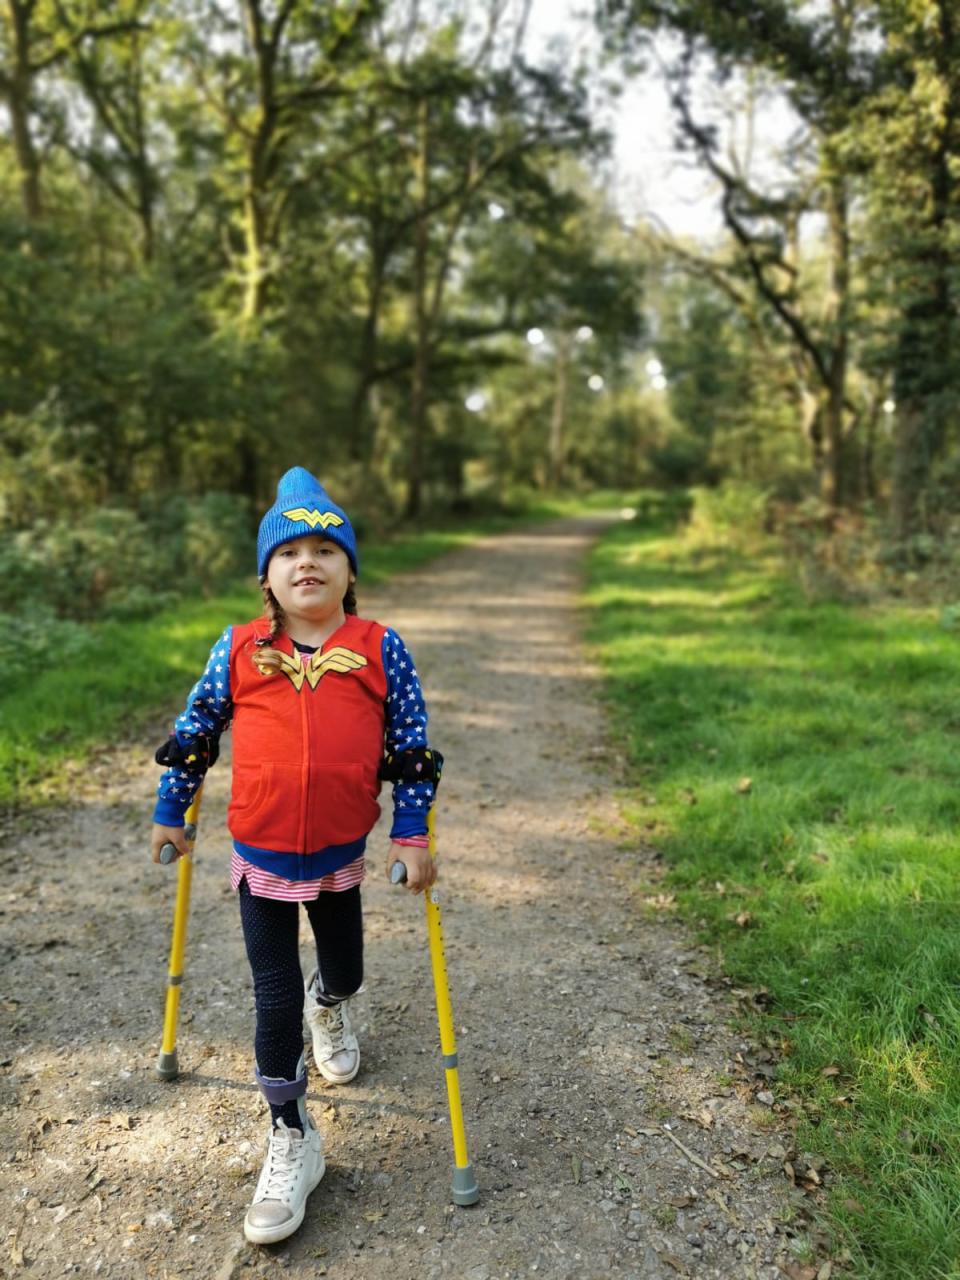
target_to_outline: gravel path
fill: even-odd
[[[361,600],[362,611],[394,624],[415,652],[432,714],[431,737],[448,758],[438,814],[442,901],[468,1138],[482,1196],[473,1209],[450,1204],[451,1148],[421,901],[384,885],[385,822],[372,838],[366,903],[368,980],[354,1007],[364,1056],[361,1076],[349,1087],[327,1087],[314,1071],[308,1101],[325,1137],[329,1167],[297,1236],[277,1247],[253,1249],[243,1242],[241,1223],[260,1163],[267,1114],[251,1077],[252,996],[234,901],[227,885],[226,768],[217,766],[208,782],[196,869],[179,1040],[180,1080],[168,1085],[155,1080],[175,877],[147,862],[147,820],[156,773],[149,756],[165,727],[76,774],[76,807],[23,822],[3,839],[2,1127],[3,1276],[201,1277],[222,1280],[263,1273],[356,1280],[659,1277],[777,1277],[796,1273],[799,1197],[780,1171],[790,1143],[761,1101],[763,1067],[729,1030],[731,998],[708,980],[705,957],[668,914],[644,911],[630,884],[651,871],[620,821],[612,790],[618,774],[597,695],[597,675],[580,646],[574,600],[585,550],[602,522],[582,519],[484,540]]]

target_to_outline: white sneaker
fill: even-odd
[[[317,1001],[312,991],[313,983],[316,976],[316,970],[306,983],[305,1014],[312,1037],[314,1057],[319,1071],[327,1081],[337,1084],[343,1084],[353,1080],[359,1071],[360,1059],[358,1040],[351,1027],[345,1000],[334,1007],[324,1006]]]
[[[297,1230],[304,1218],[307,1198],[323,1177],[325,1164],[319,1131],[310,1124],[304,1136],[298,1128],[288,1128],[281,1119],[270,1136],[267,1154],[253,1198],[244,1220],[244,1234],[247,1240],[256,1244],[270,1244],[283,1240]]]

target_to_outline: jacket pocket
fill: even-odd
[[[380,808],[376,798],[380,783],[376,773],[359,764],[343,765],[313,765],[310,770],[310,788],[308,800],[306,851],[313,852],[330,845],[346,844],[366,835],[379,818]]]
[[[228,827],[233,837],[240,842],[262,848],[285,852],[298,852],[301,769],[297,766],[287,766],[269,762],[244,768],[234,774],[233,798],[228,810]]]

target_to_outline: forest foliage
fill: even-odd
[[[960,39],[951,5],[933,0],[839,0],[830,6],[780,0],[722,5],[601,0],[594,16],[608,62],[592,65],[563,49],[530,57],[525,27],[531,7],[494,0],[339,0],[323,5],[284,0],[9,0],[0,24],[0,544],[0,611],[47,610],[62,618],[144,612],[175,590],[207,590],[247,565],[251,526],[284,467],[302,461],[320,473],[367,533],[436,513],[508,505],[522,492],[616,486],[754,486],[771,518],[829,544],[874,520],[888,562],[919,567],[957,540],[957,344]],[[725,231],[713,244],[685,242],[628,215],[616,199],[603,106],[616,80],[654,74],[664,61],[679,145],[713,178]],[[772,169],[731,148],[723,119],[736,114],[747,131],[773,100],[789,104],[796,125]]]

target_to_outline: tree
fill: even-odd
[[[890,0],[875,7],[886,37],[881,64],[883,75],[878,91],[863,103],[850,134],[849,145],[869,175],[870,261],[881,268],[888,322],[881,352],[892,373],[892,388],[896,406],[891,509],[893,532],[902,543],[924,528],[941,499],[930,492],[936,464],[943,455],[960,407],[957,313],[960,302],[960,188],[955,160],[960,151],[960,32],[954,5],[934,0],[909,5],[903,0]]]
[[[38,79],[59,66],[75,51],[99,39],[134,30],[137,24],[124,17],[115,16],[111,6],[94,5],[83,0],[43,3],[33,0],[6,0],[0,35],[0,93],[9,113],[15,161],[19,177],[23,212],[28,221],[35,222],[42,216],[41,163],[34,131]]]
[[[366,30],[379,8],[376,0],[341,0],[320,6],[301,0],[241,0],[237,16],[225,12],[215,0],[207,0],[201,12],[191,5],[192,22],[184,27],[181,55],[196,85],[196,110],[216,119],[223,140],[219,178],[238,213],[240,239],[239,272],[242,283],[240,314],[245,322],[254,323],[264,315],[270,290],[280,271],[282,241],[291,198],[301,183],[318,180],[331,163],[322,113],[331,99],[347,91],[346,78],[352,66],[364,56]]]
[[[807,427],[822,458],[822,494],[830,503],[844,499],[843,460],[850,458],[852,433],[875,422],[879,400],[876,389],[889,381],[877,348],[854,308],[854,271],[859,264],[882,266],[883,275],[867,291],[872,317],[889,314],[886,364],[893,367],[898,410],[892,481],[892,508],[896,531],[903,538],[917,525],[920,506],[957,403],[956,365],[957,185],[953,161],[958,145],[960,67],[955,12],[948,0],[835,0],[827,7],[787,0],[724,4],[606,0],[600,6],[601,22],[621,48],[636,49],[643,33],[667,29],[683,37],[686,53],[706,49],[724,75],[737,68],[760,68],[773,77],[807,127],[815,156],[813,199],[800,192],[779,208],[748,190],[719,157],[716,136],[693,117],[682,73],[676,98],[683,132],[724,187],[724,216],[758,292],[790,335],[806,379],[813,391]],[[796,263],[788,252],[791,223],[806,209],[818,209],[825,217],[826,309],[815,325],[797,306]],[[875,386],[858,404],[850,397],[852,343],[866,341]],[[861,457],[873,447],[865,440]]]
[[[139,254],[146,264],[154,258],[156,213],[162,187],[154,151],[158,142],[150,114],[157,110],[162,91],[161,63],[170,48],[156,28],[164,26],[164,8],[150,0],[119,0],[116,11],[123,19],[113,34],[93,41],[74,41],[64,62],[64,68],[92,109],[92,122],[84,134],[77,129],[77,111],[64,110],[57,133],[59,141],[88,168],[111,196],[136,219],[139,229]]]

